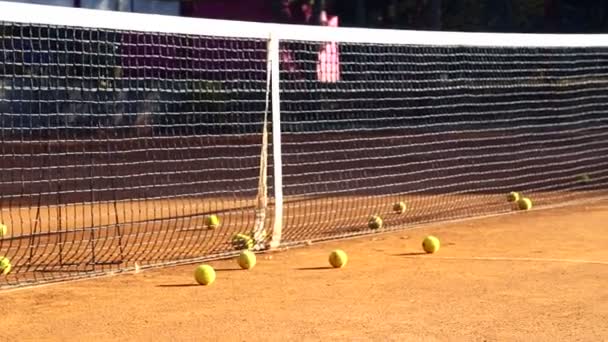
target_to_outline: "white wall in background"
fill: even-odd
[[[74,2],[73,0],[6,0],[11,2],[26,3],[36,4],[47,5],[52,5],[65,6],[72,7]]]
[[[180,14],[180,0],[80,0],[81,7],[86,8],[108,10],[118,10],[128,12],[151,13],[155,14],[176,15]],[[75,0],[7,0],[7,1],[36,4],[53,5],[73,7]]]
[[[81,0],[81,7],[109,10],[116,10],[132,12],[172,15],[180,15],[180,0]]]
[[[118,10],[119,8],[119,0],[81,0],[81,7],[84,8],[100,9],[107,10]],[[128,6],[129,1],[122,1],[122,2],[127,4]],[[123,9],[128,11],[129,7],[125,7],[127,8]]]
[[[142,13],[149,13],[171,15],[180,15],[180,1],[176,0],[133,0],[133,7],[132,11]]]

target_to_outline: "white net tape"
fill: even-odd
[[[382,218],[381,230],[402,229],[423,223],[503,213],[513,210],[505,195],[515,190],[532,199],[535,208],[606,197],[608,180],[608,123],[606,93],[608,82],[608,40],[606,36],[504,35],[369,30],[289,26],[203,20],[0,3],[0,180],[0,219],[7,229],[0,241],[0,255],[10,258],[13,272],[0,278],[0,287],[40,283],[162,265],[233,255],[243,248],[260,249],[376,232],[367,224],[373,214]],[[403,212],[393,210],[395,203],[404,203]]]

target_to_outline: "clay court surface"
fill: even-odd
[[[210,262],[218,271],[218,280],[211,287],[195,286],[191,265],[6,292],[2,294],[3,327],[0,341],[103,341],[110,340],[171,341],[180,340],[203,341],[369,340],[398,341],[608,341],[608,230],[608,202],[588,205],[523,213],[452,223],[436,224],[416,229],[319,244],[258,256],[258,266],[250,271],[237,270],[234,260]],[[327,269],[327,254],[334,248],[343,248],[351,257],[346,269]],[[435,255],[420,255],[420,242],[425,234],[436,234],[443,242],[441,250]]]

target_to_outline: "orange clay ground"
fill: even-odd
[[[0,293],[2,318],[1,341],[283,341],[291,340],[426,341],[608,341],[608,202],[591,205],[531,212],[448,224],[440,224],[383,235],[369,236],[347,241],[337,241],[258,256],[258,265],[251,271],[238,270],[234,260],[210,262],[218,271],[217,281],[210,287],[195,286],[192,265]],[[345,269],[327,269],[327,256],[333,248],[343,248],[351,259]],[[442,240],[442,249],[435,255],[421,255],[420,241],[426,234],[434,234]]]

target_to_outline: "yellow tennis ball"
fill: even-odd
[[[434,253],[438,251],[440,247],[440,242],[438,238],[434,236],[426,236],[423,241],[422,244],[423,250],[427,253]]]
[[[200,285],[210,285],[214,282],[216,278],[216,274],[214,268],[209,265],[204,264],[200,265],[196,268],[194,273],[195,279]]]
[[[518,200],[517,205],[520,210],[529,210],[533,207],[532,202],[529,198],[525,198],[525,197]]]
[[[237,260],[239,266],[243,269],[249,269],[253,268],[256,264],[256,255],[252,252],[248,250],[241,252]]]
[[[393,211],[397,213],[398,214],[403,214],[406,210],[406,204],[403,202],[398,202],[393,205]]]
[[[12,265],[10,261],[7,257],[0,256],[0,271],[2,275],[6,275],[10,273],[12,268]]]
[[[6,225],[2,224],[0,224],[0,238],[4,237],[8,232],[8,229]]]
[[[215,215],[210,215],[206,217],[205,222],[206,226],[210,228],[210,229],[214,229],[218,227],[220,223],[219,218]]]
[[[379,229],[382,227],[383,223],[383,221],[381,217],[377,215],[372,215],[374,216],[371,216],[368,222],[368,227],[371,229]]]
[[[234,235],[232,239],[232,245],[235,250],[248,250],[252,249],[255,243],[255,242],[249,235],[240,233],[235,235]]]
[[[520,193],[516,192],[510,192],[507,196],[507,197],[508,202],[515,202],[519,201],[521,197]]]
[[[341,268],[343,267],[347,264],[348,258],[347,254],[342,250],[339,249],[332,251],[329,256],[329,262],[332,267],[337,268]]]

